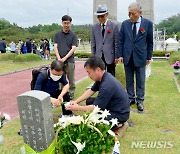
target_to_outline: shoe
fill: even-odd
[[[144,109],[143,103],[137,102],[137,107],[138,111],[143,111]]]
[[[120,138],[123,136],[126,130],[129,126],[129,125],[126,121],[122,126],[115,129],[114,131],[115,135],[116,135]]]
[[[134,100],[132,101],[130,101],[130,106],[136,103]]]
[[[20,129],[18,133],[18,135],[22,136],[23,134],[22,129]]]

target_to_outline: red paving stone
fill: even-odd
[[[25,92],[30,90],[31,73],[32,69],[28,69],[28,70],[18,72],[0,76],[0,112],[2,113],[6,113],[10,115],[12,119],[18,116],[19,115],[18,110],[17,103],[17,99],[16,101],[17,96]],[[75,66],[75,81],[78,81],[86,77],[87,75],[86,71],[84,69],[84,62],[82,61],[76,61]]]

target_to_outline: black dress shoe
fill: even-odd
[[[136,103],[135,102],[135,101],[130,101],[130,106]]]
[[[144,109],[143,103],[141,103],[137,102],[137,108],[139,111],[143,111]]]

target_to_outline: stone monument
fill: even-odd
[[[55,136],[54,131],[53,124],[54,126],[53,120],[52,109],[50,99],[50,95],[44,92],[35,90],[33,90],[22,94],[17,97],[17,100],[20,117],[21,122],[21,126],[23,134],[24,142],[34,150],[34,151],[39,152],[46,150],[50,145],[54,139]]]
[[[110,19],[112,21],[117,22],[117,0],[93,0],[93,25],[94,24],[98,22],[97,18],[98,17],[94,15],[94,14],[97,10],[98,5],[101,5],[106,4],[107,8],[108,8],[109,14],[108,19]]]
[[[143,17],[148,19],[152,21],[154,24],[154,0],[135,0],[138,2],[142,5],[142,15]]]

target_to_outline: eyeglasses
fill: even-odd
[[[104,18],[106,16],[104,15],[98,15],[97,18]]]
[[[134,16],[138,13],[137,12],[133,13],[129,12],[128,15],[128,16],[132,16],[130,15]]]

